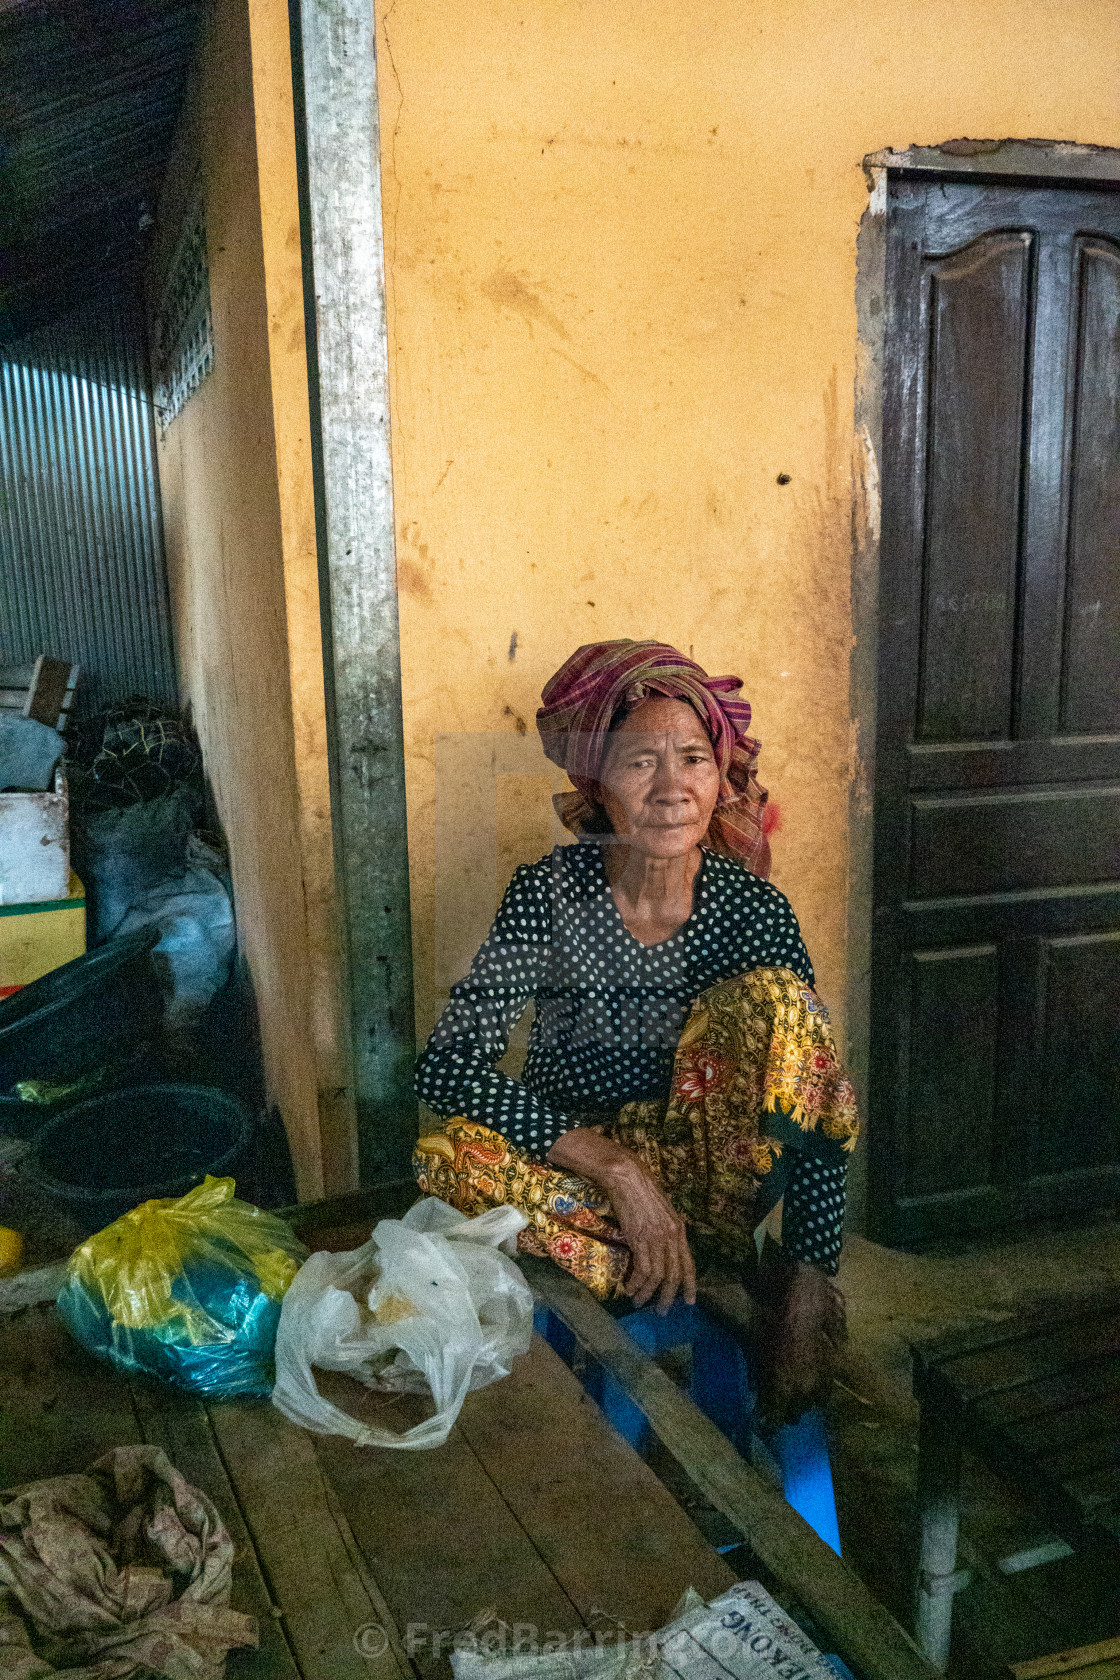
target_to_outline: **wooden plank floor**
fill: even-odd
[[[427,1453],[359,1448],[337,1437],[315,1437],[287,1423],[269,1404],[201,1404],[163,1389],[129,1384],[73,1344],[50,1306],[0,1320],[0,1488],[84,1468],[109,1447],[145,1440],[161,1445],[183,1473],[213,1499],[229,1528],[237,1550],[234,1605],[259,1618],[260,1650],[230,1653],[229,1680],[386,1680],[446,1676],[450,1636],[491,1611],[509,1625],[569,1637],[582,1627],[592,1634],[620,1625],[635,1634],[661,1626],[688,1585],[711,1597],[736,1578],[648,1467],[614,1431],[556,1355],[539,1338],[509,1379],[470,1395],[446,1445]]]

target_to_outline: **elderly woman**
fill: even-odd
[[[761,818],[766,796],[754,778],[758,744],[746,734],[751,714],[737,677],[710,678],[695,662],[660,642],[621,641],[581,647],[546,685],[537,719],[545,752],[568,773],[576,791],[558,796],[559,815],[580,841],[515,872],[488,937],[447,1006],[417,1066],[417,1093],[448,1125],[420,1139],[414,1162],[421,1187],[471,1214],[508,1201],[528,1215],[520,1246],[556,1260],[602,1297],[618,1291],[666,1311],[678,1293],[695,1300],[693,1245],[744,1270],[764,1302],[761,1372],[769,1416],[792,1417],[821,1390],[844,1316],[832,1278],[840,1254],[846,1163],[859,1129],[852,1089],[840,1065],[795,916],[785,896],[767,882],[770,855]],[[530,1002],[536,1010],[521,1080],[497,1071],[512,1029]],[[757,1278],[755,1229],[783,1197],[781,1247]]]

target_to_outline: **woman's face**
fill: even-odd
[[[717,800],[720,778],[710,742],[695,710],[685,702],[660,697],[638,705],[610,735],[600,777],[602,801],[615,833],[638,851],[656,859],[682,856],[704,839]]]

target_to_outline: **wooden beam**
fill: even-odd
[[[583,1347],[600,1362],[642,1412],[661,1441],[693,1481],[694,1485],[736,1524],[762,1562],[798,1598],[843,1659],[868,1680],[932,1680],[936,1673],[889,1611],[874,1599],[862,1581],[788,1504],[779,1491],[743,1459],[727,1439],[659,1367],[633,1343],[617,1323],[581,1284],[550,1262],[519,1255],[520,1264],[537,1297],[568,1325]]]
[[[411,1075],[415,1053],[403,732],[388,397],[374,0],[303,0],[293,34],[298,138],[303,163],[302,225],[310,350],[312,448],[315,468],[319,561],[323,592],[336,846],[342,877],[350,976],[361,1182],[407,1173],[418,1121]]]
[[[340,897],[341,865],[335,854],[322,589],[315,510],[315,477],[306,334],[296,329],[305,319],[290,21],[286,8],[272,0],[248,0],[262,249],[269,346],[269,368],[276,461],[302,881],[302,903],[307,931],[308,1026],[316,1063],[318,1138],[313,1140],[303,1114],[294,1130],[293,1146],[318,1156],[317,1162],[296,1162],[302,1193],[320,1169],[325,1195],[352,1190],[358,1183],[357,1131],[353,1079],[349,988]]]

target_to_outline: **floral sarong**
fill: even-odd
[[[727,1261],[742,1262],[750,1251],[756,1226],[782,1195],[797,1151],[840,1163],[855,1146],[859,1125],[853,1088],[838,1060],[826,1009],[813,990],[788,968],[760,968],[707,989],[693,1005],[677,1046],[669,1098],[628,1102],[612,1118],[572,1116],[573,1124],[596,1124],[646,1165],[690,1228]],[[550,1257],[604,1298],[613,1294],[626,1275],[630,1257],[606,1195],[580,1176],[537,1162],[498,1133],[474,1121],[452,1118],[444,1128],[419,1138],[413,1160],[419,1187],[471,1215],[503,1203],[517,1206],[530,1220],[517,1241],[523,1251]]]

